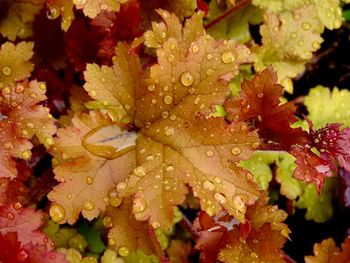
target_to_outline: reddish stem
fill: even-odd
[[[190,234],[194,240],[197,240],[199,237],[200,236],[198,232],[188,218],[183,214],[182,216],[182,220],[179,222],[180,226],[184,228]]]
[[[251,4],[251,0],[243,0],[239,2],[236,5],[229,9],[221,15],[213,20],[208,24],[205,27],[206,30],[213,26],[228,16],[242,8],[250,4]]]

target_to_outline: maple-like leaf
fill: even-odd
[[[12,41],[13,41],[18,37],[22,39],[32,36],[32,22],[34,21],[35,17],[40,11],[43,7],[45,0],[27,1],[29,0],[20,0],[11,2],[6,17],[0,20],[0,34]]]
[[[147,254],[151,254],[161,256],[163,253],[157,240],[155,230],[146,222],[136,220],[133,211],[133,207],[132,200],[129,198],[122,201],[120,207],[116,208],[109,206],[106,211],[103,221],[106,227],[111,228],[108,234],[109,241],[109,245],[117,251],[126,252],[124,251],[133,252],[140,250]]]
[[[324,186],[320,192],[316,189],[315,185],[311,184],[304,186],[302,184],[302,192],[299,198],[296,203],[295,207],[302,209],[306,209],[305,219],[309,220],[314,220],[315,222],[322,223],[327,221],[332,218],[333,212],[333,207],[332,202],[335,194],[336,186],[336,178],[326,178]]]
[[[67,31],[75,17],[74,16],[74,12],[73,10],[74,4],[72,0],[47,0],[46,4],[48,9],[48,18],[52,20],[56,19],[60,16],[62,17],[61,22],[61,28],[65,31]]]
[[[0,88],[2,89],[8,85],[13,84],[17,81],[23,80],[29,77],[34,65],[29,61],[33,55],[33,42],[21,42],[16,45],[10,42],[6,42],[1,45],[0,54]]]
[[[296,108],[292,102],[281,104],[280,99],[283,92],[283,87],[277,83],[277,75],[270,66],[262,72],[257,74],[252,81],[247,80],[243,81],[239,98],[228,99],[225,103],[225,109],[229,116],[233,121],[253,121],[255,127],[259,129],[259,133],[266,143],[266,147],[274,149],[276,146],[278,149],[289,150],[292,145],[297,144],[303,144],[308,141],[308,134],[299,128],[294,129],[290,127],[297,119],[294,115]]]
[[[73,0],[73,2],[78,10],[82,9],[84,14],[90,18],[94,18],[102,11],[114,12],[119,11],[120,7],[120,5],[128,1],[129,0],[101,0],[97,1],[91,0]]]
[[[0,245],[2,249],[0,256],[0,262],[23,263],[21,262],[28,263],[46,262],[49,263],[69,263],[65,259],[65,255],[49,250],[45,245],[41,245],[29,243],[23,246],[17,238],[16,232],[11,232],[4,234],[0,233]]]
[[[305,258],[305,262],[308,263],[346,263],[350,261],[350,238],[346,238],[344,242],[342,244],[342,249],[340,250],[336,245],[333,239],[329,238],[324,240],[320,243],[316,243],[314,246],[314,256],[306,256]]]
[[[252,151],[259,143],[256,134],[250,131],[245,124],[239,123],[232,125],[227,124],[223,118],[208,118],[204,115],[212,114],[213,105],[222,103],[229,92],[227,81],[237,74],[239,64],[251,62],[248,49],[232,41],[216,41],[204,34],[201,17],[197,14],[187,21],[184,29],[175,16],[163,11],[158,11],[167,22],[152,25],[155,31],[145,32],[151,46],[161,46],[157,51],[158,63],[150,68],[149,77],[144,80],[134,77],[141,75],[137,60],[123,44],[119,45],[113,67],[89,65],[85,75],[88,81],[85,88],[91,96],[104,104],[107,111],[118,121],[126,118],[139,129],[139,135],[136,141],[136,167],[125,181],[117,185],[121,197],[134,195],[134,212],[139,220],[150,220],[150,224],[158,224],[163,228],[168,228],[173,224],[174,208],[184,201],[184,195],[188,192],[187,183],[193,190],[195,195],[201,199],[201,207],[211,215],[220,211],[222,206],[226,208],[240,220],[244,221],[244,206],[237,206],[234,200],[249,204],[256,200],[258,194],[255,185],[247,179],[247,173],[233,163],[250,157]],[[166,38],[160,39],[164,32]],[[136,70],[137,74],[132,74]]]
[[[200,215],[198,223],[200,227],[200,237],[195,246],[202,251],[201,258],[201,262],[216,262],[216,255],[220,261],[227,262],[251,262],[258,259],[267,262],[284,262],[283,257],[280,250],[285,242],[290,232],[286,224],[282,223],[288,215],[282,210],[278,210],[276,206],[267,205],[267,196],[266,192],[254,205],[247,208],[246,216],[250,226],[245,230],[246,226],[237,224],[234,219],[224,216],[220,218],[216,217],[210,218],[206,215]]]
[[[316,9],[312,4],[292,11],[285,11],[280,14],[269,12],[265,12],[265,22],[260,28],[260,32],[262,36],[262,45],[255,49],[257,57],[254,67],[259,72],[266,68],[267,65],[272,65],[277,72],[280,83],[287,87],[288,79],[296,77],[298,74],[304,71],[304,65],[312,56],[312,52],[316,51],[320,46],[322,39],[320,35],[323,31],[323,26],[319,20],[316,13]],[[290,86],[288,91],[292,91]]]
[[[56,222],[62,223],[66,222],[73,224],[77,219],[81,211],[83,216],[91,220],[99,215],[100,211],[104,211],[108,204],[108,192],[113,185],[123,180],[127,174],[131,172],[134,167],[134,154],[131,147],[127,148],[127,152],[123,155],[116,159],[109,160],[104,157],[101,152],[101,147],[110,153],[108,146],[105,148],[99,144],[98,148],[100,151],[100,157],[92,154],[84,148],[83,144],[84,136],[88,133],[100,127],[108,127],[105,129],[99,129],[102,135],[95,139],[100,140],[113,137],[118,141],[118,130],[121,131],[117,126],[107,126],[111,124],[109,118],[98,113],[90,112],[90,114],[77,114],[72,120],[72,125],[59,129],[58,130],[53,151],[55,162],[59,164],[54,168],[55,177],[60,183],[50,193],[48,197],[54,203],[51,207],[51,215]],[[122,136],[119,140],[120,144],[125,143],[126,136]],[[94,151],[94,146],[86,146],[89,150]],[[106,140],[110,143],[111,140]]]
[[[340,122],[346,126],[350,126],[350,117],[349,119],[350,106],[348,102],[350,99],[350,93],[347,89],[340,90],[335,87],[332,91],[328,88],[319,85],[310,90],[308,95],[305,98],[304,103],[309,113],[308,118],[312,121],[314,130],[323,127],[328,123]]]
[[[1,159],[0,165],[2,170],[0,177],[10,177],[14,178],[17,174],[14,158],[30,159],[31,154],[30,150],[33,146],[29,140],[35,135],[41,143],[48,147],[53,144],[52,136],[56,131],[52,116],[49,113],[49,109],[37,104],[46,99],[45,93],[46,89],[45,83],[35,81],[25,82],[7,86],[0,91],[1,98],[0,107],[0,111],[2,115],[2,120],[0,120],[0,128],[2,135],[0,139],[1,151],[0,149]]]

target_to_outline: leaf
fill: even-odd
[[[3,262],[19,263],[23,262],[30,263],[44,262],[53,263],[69,263],[65,260],[65,256],[63,254],[51,251],[44,245],[34,245],[30,243],[24,246],[18,241],[17,237],[16,232],[10,232],[4,235],[0,233],[0,245],[2,249],[2,253],[0,255],[0,260]]]
[[[324,186],[319,195],[316,188],[312,184],[305,186],[302,193],[296,203],[296,207],[303,209],[307,209],[305,216],[307,220],[314,220],[315,222],[322,223],[327,221],[331,218],[333,214],[333,210],[332,201],[336,185],[336,182],[334,178],[327,178]]]
[[[304,64],[312,57],[312,53],[320,48],[320,45],[323,40],[320,35],[323,31],[323,26],[317,17],[315,7],[311,5],[310,6],[302,7],[293,11],[285,11],[280,14],[269,12],[265,12],[265,22],[260,28],[260,32],[262,36],[262,46],[256,47],[255,52],[257,55],[257,59],[254,65],[255,69],[259,72],[266,68],[268,65],[272,65],[275,70],[277,71],[279,82],[283,84],[287,82],[289,78],[294,78],[300,73],[304,71]]]
[[[74,14],[73,9],[74,5],[73,1],[69,0],[47,0],[48,14],[48,18],[52,20],[56,19],[60,16],[62,16],[61,22],[61,26],[62,30],[67,31],[75,17],[74,18]]]
[[[2,89],[10,84],[15,84],[16,81],[20,81],[25,79],[29,77],[34,67],[34,65],[29,61],[33,55],[33,42],[21,42],[15,45],[10,42],[6,42],[1,45],[0,54],[0,67],[1,71],[0,76],[0,88]]]
[[[271,66],[266,69],[262,72],[257,74],[252,81],[245,80],[242,85],[239,98],[228,99],[225,103],[225,109],[228,113],[230,119],[236,122],[249,120],[254,122],[255,127],[259,129],[259,133],[265,143],[266,148],[289,150],[292,145],[297,144],[303,144],[308,141],[308,134],[299,128],[294,129],[290,127],[297,119],[294,115],[296,109],[293,102],[281,104],[280,100],[283,91],[283,87],[277,83],[277,77]]]
[[[0,122],[0,131],[3,134],[0,139],[0,144],[2,147],[0,153],[1,157],[1,176],[14,178],[17,174],[13,158],[29,159],[31,155],[30,149],[33,147],[29,140],[35,136],[39,139],[40,143],[44,144],[46,147],[50,147],[53,143],[52,135],[57,131],[52,117],[49,113],[49,109],[38,104],[46,99],[45,93],[46,89],[45,83],[34,81],[29,82],[25,81],[16,85],[7,86],[0,91],[1,98],[0,107],[0,111],[3,118]]]
[[[283,210],[278,210],[276,206],[267,205],[268,199],[266,193],[253,205],[248,207],[246,215],[247,219],[250,223],[250,229],[247,233],[243,234],[244,225],[237,226],[236,224],[231,225],[229,221],[223,217],[221,219],[217,216],[211,219],[199,216],[199,223],[201,227],[200,232],[200,237],[195,248],[202,250],[201,258],[202,262],[216,262],[216,255],[218,255],[218,260],[225,262],[251,262],[258,259],[267,262],[284,262],[282,255],[280,251],[290,232],[287,226],[282,222],[286,219],[287,215]],[[226,222],[219,221],[224,219]]]
[[[309,94],[305,98],[304,103],[309,113],[308,117],[313,123],[314,128],[317,129],[326,126],[327,123],[331,123],[338,122],[342,123],[346,126],[350,126],[350,117],[349,119],[350,107],[348,103],[350,96],[350,92],[346,90],[340,90],[336,87],[331,91],[329,89],[319,85],[314,88],[310,90]]]
[[[113,247],[120,255],[127,251],[127,254],[140,250],[148,255],[157,255],[161,256],[163,253],[159,245],[153,228],[146,222],[136,220],[133,213],[133,204],[131,199],[124,199],[120,207],[116,208],[109,206],[106,211],[103,221],[106,227],[111,228],[108,235],[110,247]],[[159,226],[155,225],[153,226],[157,227]]]
[[[305,262],[308,263],[344,263],[349,262],[350,258],[350,239],[346,238],[344,242],[342,244],[342,249],[340,250],[336,245],[333,239],[329,238],[324,240],[320,243],[316,243],[314,246],[314,252],[315,256],[306,256],[305,258]]]
[[[113,67],[103,66],[101,67],[95,64],[88,64],[84,76],[87,82],[84,86],[85,89],[96,102],[101,103],[103,108],[107,109],[113,121],[130,121],[134,119],[135,99],[135,91],[140,89],[140,79],[134,77],[142,75],[138,57],[134,54],[129,54],[129,53],[125,44],[120,43],[116,49],[117,55]]]
[[[120,7],[120,4],[127,2],[129,0],[101,0],[97,2],[93,0],[73,0],[73,2],[78,10],[82,8],[84,15],[90,18],[95,18],[100,12],[104,10],[110,12],[115,12],[119,11]]]
[[[226,208],[244,222],[244,207],[237,207],[233,202],[233,196],[248,204],[254,203],[258,195],[255,185],[246,178],[247,173],[233,164],[250,156],[253,148],[258,144],[257,136],[242,123],[228,125],[223,118],[204,117],[212,113],[212,106],[223,102],[229,90],[227,81],[235,75],[240,64],[251,61],[248,49],[231,41],[216,41],[208,36],[201,36],[203,29],[198,31],[198,27],[202,27],[199,14],[187,21],[183,29],[174,16],[163,11],[159,11],[167,21],[167,25],[162,23],[153,26],[161,36],[161,30],[168,32],[167,36],[172,37],[158,42],[162,47],[157,50],[158,63],[150,68],[150,76],[139,85],[128,84],[130,72],[126,74],[128,82],[111,86],[116,89],[111,91],[107,81],[94,84],[90,81],[85,87],[93,97],[100,96],[99,100],[114,100],[110,103],[125,106],[119,110],[126,112],[130,119],[139,130],[139,135],[136,141],[136,162],[137,166],[124,182],[118,184],[117,187],[120,191],[120,197],[134,196],[134,212],[138,220],[149,220],[151,224],[159,224],[161,228],[168,229],[172,226],[174,217],[174,207],[182,203],[188,190],[187,184],[192,188],[196,196],[200,197],[202,208],[212,214],[218,213],[222,207]],[[123,55],[128,53],[122,45],[122,55],[115,60],[115,65],[129,65],[124,60],[133,63],[133,55]],[[113,68],[102,68],[102,71],[112,72]],[[98,87],[93,94],[92,87]],[[129,67],[131,72],[135,67]]]
[[[44,0],[37,0],[34,2],[23,0],[22,0],[12,2],[11,3],[7,12],[7,16],[0,20],[0,34],[5,37],[12,41],[14,41],[17,37],[23,39],[27,38],[32,36],[33,32],[32,31],[32,23],[34,20],[36,15],[40,13],[41,9],[43,8]]]
[[[48,196],[53,203],[51,216],[59,223],[67,222],[73,224],[77,219],[81,211],[85,218],[91,220],[99,215],[100,211],[104,211],[108,203],[108,192],[113,185],[123,180],[127,174],[131,172],[135,165],[133,148],[128,148],[120,158],[110,160],[94,155],[84,148],[83,144],[84,136],[97,128],[112,124],[106,116],[93,112],[89,114],[77,114],[72,120],[72,125],[58,130],[55,142],[54,157],[55,162],[59,163],[54,169],[56,179],[61,182],[52,190]],[[104,136],[114,137],[122,131],[117,127],[112,126],[112,129],[102,130],[107,132]],[[110,152],[110,148],[106,147],[102,145],[98,145],[98,149],[105,149]],[[103,140],[107,137],[92,137],[98,141]],[[94,151],[93,146],[90,150]],[[88,146],[90,141],[87,141]]]

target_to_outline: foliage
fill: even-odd
[[[117,0],[30,0],[0,1],[0,230],[1,262],[189,262],[198,256],[201,262],[289,262],[282,248],[292,232],[284,222],[293,209],[306,209],[306,219],[321,223],[329,220],[333,213],[332,200],[338,198],[346,207],[350,206],[350,164],[349,91],[319,87],[312,88],[308,95],[295,101],[284,97],[286,92],[293,93],[293,82],[320,47],[324,31],[340,28],[342,24],[342,3],[337,0],[310,1],[270,0],[212,1],[194,0],[164,1]],[[314,256],[306,256],[306,262],[344,262],[348,260],[349,245],[348,238],[339,250],[331,238],[315,245]],[[278,208],[277,203],[287,199],[287,211]],[[194,212],[197,217],[193,222],[187,216]],[[259,37],[253,33],[252,26],[259,29]]]

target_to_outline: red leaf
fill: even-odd
[[[10,232],[6,234],[0,234],[0,245],[1,249],[0,258],[0,262],[23,263],[36,263],[40,262],[51,263],[68,263],[65,259],[65,255],[59,253],[53,252],[44,245],[34,245],[30,243],[24,246],[18,240],[16,232]]]
[[[208,11],[209,8],[207,3],[203,0],[197,0],[197,6],[198,10],[202,11],[206,14],[204,15],[207,15]]]
[[[289,126],[297,120],[294,114],[296,109],[294,103],[290,102],[281,105],[279,100],[283,92],[283,87],[277,83],[277,76],[271,67],[258,74],[252,81],[244,80],[240,94],[240,98],[231,99],[226,101],[225,106],[230,118],[235,121],[251,121],[258,130],[260,135],[265,141],[267,147],[281,150],[289,150],[292,145],[297,144],[303,144],[308,141],[308,134],[299,128],[294,129]]]
[[[293,146],[291,151],[289,151],[296,159],[297,168],[295,170],[293,176],[298,179],[306,182],[307,183],[314,183],[319,193],[324,185],[325,177],[328,176],[332,176],[332,165],[327,161],[319,157],[315,154],[307,147]]]

